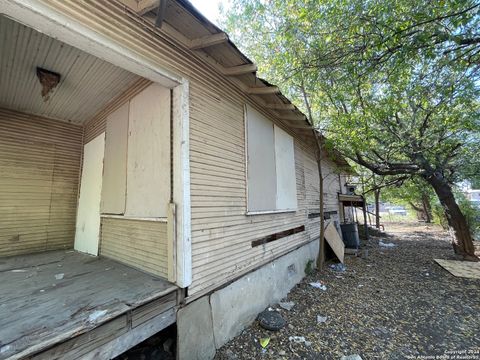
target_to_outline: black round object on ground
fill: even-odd
[[[277,331],[284,327],[286,324],[286,322],[280,314],[276,311],[271,311],[265,310],[258,315],[258,319],[260,326],[268,330]]]

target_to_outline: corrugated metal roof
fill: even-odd
[[[82,123],[91,118],[114,97],[125,90],[140,77],[106,62],[100,59],[29,28],[3,16],[0,16],[0,82],[0,106],[52,118],[70,121],[74,123]],[[47,102],[42,98],[41,91],[42,87],[36,75],[37,66],[61,74],[60,84],[54,89]]]

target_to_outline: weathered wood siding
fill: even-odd
[[[74,237],[79,173],[82,148],[82,127],[67,123],[0,108],[0,256],[6,256],[73,247]]]
[[[167,278],[167,222],[154,221],[134,220],[118,218],[102,218],[101,227],[100,254],[142,270],[162,277]]]
[[[115,2],[97,1],[78,2],[71,0],[62,1],[42,0],[65,14],[75,18],[98,33],[105,35],[151,61],[188,79],[190,83],[190,146],[192,229],[192,250],[193,282],[189,289],[189,294],[194,295],[214,288],[316,237],[316,232],[305,231],[258,247],[251,247],[252,240],[284,230],[307,224],[307,201],[305,187],[305,158],[314,159],[314,150],[307,147],[302,139],[288,129],[283,128],[294,136],[298,211],[291,213],[246,216],[245,141],[245,133],[243,107],[247,103],[253,106],[259,106],[251,98],[234,86],[232,82],[205,62],[198,52],[193,52],[164,32],[156,33],[140,20],[136,21],[132,15],[127,13],[124,7]],[[86,125],[86,138],[90,138],[104,127],[104,121]]]
[[[325,211],[338,211],[338,192],[340,192],[340,187],[339,176],[334,164],[326,158],[322,158],[322,175],[324,179],[324,205]],[[306,159],[304,168],[306,180],[306,186],[307,208],[310,212],[319,212],[319,178],[317,162],[313,156],[311,156]]]

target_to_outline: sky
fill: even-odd
[[[218,26],[218,21],[220,14],[218,9],[221,2],[225,7],[228,0],[190,0],[191,3],[205,16],[212,22]]]

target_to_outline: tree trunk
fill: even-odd
[[[416,205],[411,201],[409,201],[410,206],[416,211],[418,220],[422,220],[426,222],[427,222],[427,216],[423,202],[422,203],[421,207]]]
[[[431,223],[432,219],[432,213],[430,201],[428,194],[424,193],[422,193],[422,204],[425,216],[425,219],[426,223]]]
[[[317,259],[317,269],[322,270],[324,266],[325,258],[325,234],[324,203],[323,182],[322,159],[322,145],[321,140],[317,131],[312,127],[312,131],[317,147],[317,162],[319,178],[319,206],[320,226],[319,237],[320,235],[319,244],[319,251]],[[307,109],[311,125],[313,123],[313,116],[312,111],[306,90],[304,84],[303,77],[302,79],[301,90],[303,94],[305,105]]]
[[[375,191],[374,189],[375,207],[375,225],[377,229],[380,229],[380,200],[379,202],[380,196],[380,189],[376,189]]]
[[[464,215],[456,202],[451,186],[447,183],[441,175],[434,175],[426,178],[435,191],[445,212],[450,232],[452,236],[452,243],[455,253],[461,256],[466,260],[478,261],[479,259],[475,255],[473,241],[466,219]]]
[[[317,259],[317,269],[322,270],[324,266],[325,258],[325,232],[324,225],[325,227],[324,210],[323,180],[322,161],[321,159],[322,155],[322,145],[317,133],[316,130],[313,130],[317,146],[317,162],[319,178],[319,206],[320,226],[319,253]]]

